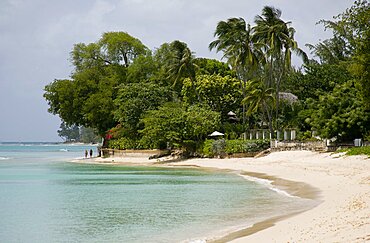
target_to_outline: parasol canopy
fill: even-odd
[[[220,132],[216,131],[213,132],[213,133],[208,136],[214,137],[219,136],[223,136],[224,134]]]

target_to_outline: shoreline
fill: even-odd
[[[278,177],[256,172],[242,171],[227,169],[216,167],[205,167],[197,165],[190,165],[186,164],[174,165],[171,163],[163,167],[187,167],[218,170],[233,173],[242,177],[246,180],[260,184],[270,190],[288,197],[297,197],[303,199],[307,199],[311,200],[311,203],[297,211],[289,211],[282,214],[268,217],[259,221],[255,222],[248,226],[243,226],[237,229],[225,231],[221,234],[215,234],[206,238],[201,240],[201,242],[214,243],[221,243],[234,242],[234,241],[251,235],[274,226],[277,222],[281,221],[310,210],[322,203],[321,198],[321,191],[318,189],[306,183],[288,180]],[[194,241],[185,241],[186,242],[191,243]],[[182,163],[185,163],[190,160],[186,160]],[[253,241],[245,241],[248,242],[255,242]],[[198,242],[196,239],[194,242]]]
[[[73,161],[80,163],[91,163],[120,165],[169,166],[190,166],[238,171],[242,174],[272,181],[272,185],[295,196],[316,200],[320,200],[320,204],[303,212],[271,218],[255,224],[248,228],[232,232],[223,237],[207,239],[207,242],[232,242],[236,243],[251,242],[359,242],[370,241],[370,218],[365,216],[370,214],[370,164],[368,159],[363,156],[345,156],[337,155],[333,156],[328,153],[318,153],[306,151],[287,151],[273,153],[265,157],[256,158],[206,159],[193,159],[176,162],[161,162],[149,160],[122,158],[93,159],[89,161]]]

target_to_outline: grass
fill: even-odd
[[[354,147],[346,149],[342,149],[339,151],[337,152],[346,152],[346,155],[368,155],[366,156],[370,157],[370,146],[365,146],[361,147]]]

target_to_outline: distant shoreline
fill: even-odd
[[[120,165],[169,166],[191,166],[239,171],[244,175],[270,180],[274,186],[286,191],[295,196],[311,199],[321,203],[315,207],[303,212],[272,218],[255,224],[251,227],[230,233],[226,236],[209,238],[206,242],[334,242],[362,242],[370,239],[367,234],[370,230],[370,219],[363,217],[369,213],[370,197],[369,192],[370,178],[368,172],[370,168],[369,160],[363,156],[337,156],[326,153],[318,153],[306,151],[287,151],[283,152],[275,152],[265,157],[256,158],[208,159],[193,159],[174,162],[167,162],[159,160],[149,160],[147,153],[144,157],[106,158],[96,158],[72,161],[79,163],[86,163]]]

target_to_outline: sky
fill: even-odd
[[[186,42],[196,57],[203,57],[219,59],[223,55],[208,51],[208,44],[214,39],[213,34],[218,22],[233,17],[242,17],[253,26],[253,18],[261,12],[263,6],[274,6],[282,11],[282,20],[291,22],[296,31],[295,37],[300,47],[309,53],[304,44],[314,44],[331,37],[331,33],[324,30],[323,26],[315,23],[321,19],[330,20],[353,4],[351,0],[269,0],[231,0],[227,1],[217,0],[62,0],[0,0],[0,142],[10,141],[19,142],[61,141],[57,134],[61,122],[58,116],[47,113],[48,105],[43,97],[44,87],[55,79],[69,78],[73,68],[69,60],[73,44],[97,42],[104,32],[113,31],[124,31],[139,39],[149,48],[154,50],[164,43],[179,40]]]

